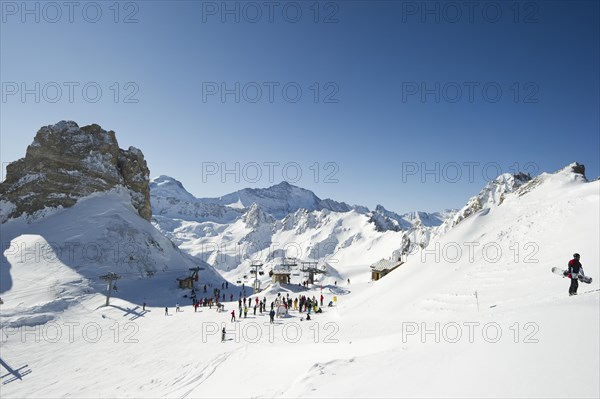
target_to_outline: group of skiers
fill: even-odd
[[[269,314],[271,323],[273,323],[276,315],[280,317],[287,314],[289,310],[307,313],[307,320],[310,320],[310,313],[322,313],[322,308],[324,301],[324,297],[321,293],[319,300],[315,296],[309,297],[301,295],[295,298],[290,297],[290,293],[282,294],[278,293],[276,297],[270,304]],[[229,290],[229,282],[222,282],[221,289],[213,288],[212,296],[197,297],[201,289],[203,293],[208,293],[208,288],[212,288],[212,284],[204,285],[197,291],[192,288],[190,297],[195,312],[197,312],[199,307],[216,307],[217,312],[225,311],[223,303],[226,299],[226,295],[221,290]],[[257,310],[261,315],[267,311],[267,300],[266,296],[261,299],[258,296],[254,297],[245,297],[245,290],[239,292],[238,301],[237,318],[235,308],[231,312],[231,322],[247,317],[249,312],[256,316]],[[234,294],[230,293],[228,297],[229,301],[233,302],[234,298]],[[168,307],[165,307],[165,315],[169,315]],[[181,311],[178,304],[176,304],[176,312]],[[328,305],[330,307],[334,305],[331,300]]]
[[[313,313],[322,313],[321,305],[323,307],[324,296],[320,294],[320,305],[315,295],[312,298],[301,295],[296,298],[292,299],[288,293],[284,296],[278,293],[276,298],[270,304],[270,309],[269,314],[271,323],[274,322],[275,315],[282,316],[286,314],[292,309],[300,313],[305,312],[308,314]],[[249,297],[240,298],[238,301],[238,308],[237,319],[246,318],[251,307],[254,316],[258,311],[262,315],[266,310],[267,300],[266,296],[262,299]],[[231,322],[236,322],[236,312],[233,308],[231,312]],[[330,301],[328,306],[333,306],[333,302]]]

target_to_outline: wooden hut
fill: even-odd
[[[376,281],[388,274],[395,269],[404,263],[399,260],[395,261],[387,259],[382,259],[375,263],[370,266],[372,274],[372,280]]]

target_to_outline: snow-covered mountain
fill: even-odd
[[[533,178],[528,174],[523,173],[513,174],[504,173],[488,183],[477,195],[470,198],[465,206],[451,216],[446,218],[439,230],[440,233],[446,232],[470,216],[482,210],[488,210],[493,207],[498,206],[504,201],[506,195],[513,192]],[[573,168],[572,164],[566,168]]]
[[[150,181],[150,201],[153,212],[153,217],[165,223],[170,220],[181,220],[199,222],[208,222],[229,223],[241,217],[244,213],[242,208],[203,201],[196,198],[183,187],[182,183],[175,179],[165,176],[160,176]]]
[[[185,189],[182,183],[171,177],[160,176],[150,182],[151,201],[155,226],[187,252],[208,262],[223,272],[233,272],[226,275],[236,281],[247,274],[248,260],[264,260],[272,256],[270,251],[288,251],[290,256],[327,263],[334,268],[341,266],[350,271],[354,265],[378,261],[382,257],[390,257],[401,245],[403,235],[409,235],[414,242],[424,246],[444,220],[441,213],[414,212],[401,216],[378,205],[373,212],[363,206],[352,206],[331,199],[322,200],[311,191],[297,187],[285,182],[263,189],[245,189],[217,198],[196,198]]]
[[[0,184],[0,228],[3,250],[0,272],[0,294],[11,310],[3,309],[3,324],[34,326],[49,320],[51,312],[74,305],[85,295],[103,296],[108,285],[100,277],[112,272],[120,276],[115,297],[135,301],[145,297],[148,303],[164,304],[164,296],[170,294],[174,303],[179,294],[175,278],[190,276],[190,268],[200,268],[203,281],[219,286],[224,280],[210,265],[181,251],[149,222],[148,170],[142,152],[132,147],[126,151],[118,147],[114,131],[108,132],[96,125],[79,128],[75,122],[63,122],[40,129],[24,158],[8,165],[7,179]],[[23,178],[31,175],[33,170],[40,170],[41,177],[34,180]]]
[[[505,186],[506,190],[492,188],[499,183],[510,179],[502,178],[482,191],[481,202],[488,205],[464,218],[448,232],[432,239],[428,247],[409,257],[406,263],[386,277],[345,301],[336,312],[339,330],[350,334],[343,343],[353,355],[334,356],[305,367],[306,373],[281,395],[287,397],[368,397],[599,397],[600,387],[596,382],[600,366],[600,352],[599,255],[597,244],[600,240],[600,181],[587,182],[580,164],[572,164],[555,173],[543,173],[527,183]],[[578,297],[567,296],[569,281],[549,272],[552,266],[564,267],[575,251],[582,254],[585,273],[595,279],[590,285],[580,283]],[[369,381],[389,381],[381,384],[354,384],[357,378]],[[571,378],[595,383],[564,384]],[[578,366],[572,370],[563,367],[576,359]],[[498,200],[483,201],[485,194]]]
[[[362,212],[370,214],[370,221],[375,224],[377,231],[385,231],[389,230],[398,231],[409,230],[415,228],[436,228],[445,222],[445,220],[454,215],[457,210],[445,210],[441,212],[437,212],[431,213],[416,211],[411,212],[400,215],[386,209],[381,205],[377,205],[374,211],[367,210]]]
[[[52,282],[52,289],[47,292],[43,289],[38,292],[42,298],[47,293],[49,303],[71,299],[85,293],[105,293],[106,285],[99,277],[113,271],[123,277],[118,282],[119,289],[114,296],[134,300],[146,296],[149,303],[155,302],[152,297],[157,292],[171,292],[175,299],[177,294],[176,278],[190,274],[189,268],[202,267],[201,275],[206,281],[220,285],[224,279],[209,265],[184,253],[165,237],[148,222],[139,216],[131,204],[131,193],[122,187],[105,192],[98,192],[83,198],[70,208],[48,210],[44,215],[31,222],[25,216],[9,220],[1,225],[2,239],[6,249],[3,254],[0,293],[4,299],[20,304],[20,316],[29,315],[29,301],[22,294],[35,290],[27,282],[11,276],[24,274],[32,277],[37,286],[45,287],[48,282]],[[76,292],[72,293],[74,280],[78,281]]]
[[[327,209],[332,211],[343,212],[347,212],[351,210],[350,206],[342,202],[334,201],[330,199],[321,200],[311,191],[292,185],[285,181],[280,182],[282,183],[266,188],[258,188],[260,189],[247,188],[228,194],[218,198],[202,198],[198,200],[203,203],[224,205],[242,208],[249,208],[253,204],[257,204],[266,212],[279,219],[300,209],[305,209],[310,211]]]

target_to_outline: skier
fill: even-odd
[[[321,293],[320,298],[320,305],[323,306],[324,297]]]
[[[165,307],[165,316],[168,316],[168,307]]]
[[[179,304],[177,302],[176,304],[176,312],[179,312],[180,310]]]
[[[272,308],[269,314],[270,318],[270,323],[272,324],[274,323],[274,319],[275,313],[274,309]]]
[[[143,302],[143,311],[145,311],[146,306],[146,302]]]
[[[232,310],[231,315],[231,322],[235,322],[235,310]]]
[[[224,342],[225,341],[226,331],[224,326],[222,329],[222,338],[221,342]]]
[[[248,308],[246,305],[244,308],[244,318],[247,318]]]
[[[569,261],[568,266],[568,276],[572,280],[569,289],[569,296],[577,295],[578,283],[578,278],[579,274],[584,275],[581,263],[579,262],[580,256],[578,253],[573,254],[573,259]]]

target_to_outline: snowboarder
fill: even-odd
[[[583,275],[583,271],[581,263],[579,262],[580,256],[578,253],[575,253],[572,260],[569,261],[568,266],[568,276],[572,280],[569,289],[569,296],[577,295],[578,283],[578,278],[579,274]]]

